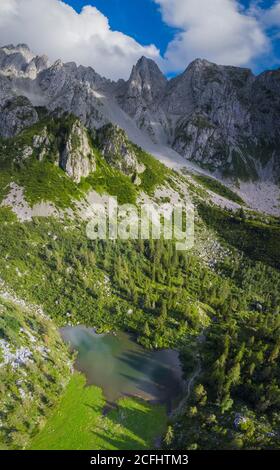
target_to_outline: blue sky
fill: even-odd
[[[25,42],[37,54],[47,54],[51,61],[61,59],[65,62],[74,61],[79,64],[92,67],[100,74],[115,80],[121,78],[127,79],[133,66],[142,55],[154,59],[167,76],[173,76],[183,71],[191,61],[197,58],[203,58],[219,64],[253,68],[254,73],[259,73],[266,69],[280,67],[280,0],[84,0],[0,0],[0,44],[17,43]]]

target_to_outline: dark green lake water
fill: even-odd
[[[61,334],[65,342],[78,352],[75,367],[86,375],[88,384],[101,387],[108,402],[114,402],[122,396],[129,395],[142,398],[151,402],[166,403],[169,408],[180,395],[183,387],[182,372],[177,351],[170,350],[152,351],[147,351],[139,345],[128,334],[119,333],[115,336],[111,334],[98,335],[91,329],[79,326],[80,327],[66,327],[61,330]]]

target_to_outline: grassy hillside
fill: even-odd
[[[209,207],[205,202],[201,202],[198,206],[198,211],[204,221],[208,226],[213,228],[224,242],[233,246],[245,253],[248,257],[257,261],[262,261],[265,265],[270,265],[279,269],[280,267],[280,260],[279,256],[280,248],[280,228],[279,219],[274,218],[264,221],[259,218],[259,220],[241,210],[235,214],[217,207]]]
[[[206,188],[223,197],[236,203],[241,205],[245,203],[244,202],[240,196],[217,180],[208,176],[204,175],[192,175],[193,179],[195,180]]]
[[[23,297],[43,305],[46,312],[61,326],[70,320],[73,324],[82,323],[96,326],[102,331],[114,328],[130,329],[136,333],[140,341],[148,346],[166,347],[177,344],[187,331],[198,331],[208,320],[207,307],[203,301],[204,296],[200,294],[202,283],[201,272],[205,272],[204,279],[215,279],[210,270],[200,265],[198,260],[176,252],[174,243],[170,242],[157,241],[151,244],[140,241],[116,242],[92,241],[86,238],[86,223],[47,218],[36,218],[31,222],[20,223],[8,209],[0,207],[0,268],[3,279]],[[181,299],[180,305],[176,300],[179,294]],[[149,327],[150,335],[143,334]],[[132,306],[134,314],[128,313]]]

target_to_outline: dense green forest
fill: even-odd
[[[197,365],[197,353],[201,359],[201,375],[199,382],[203,388],[203,404],[187,405],[184,413],[192,411],[195,415],[183,417],[183,431],[175,425],[174,441],[169,445],[196,445],[203,448],[211,442],[213,447],[220,437],[226,447],[236,441],[239,446],[251,447],[274,446],[278,438],[278,415],[280,395],[279,384],[279,313],[280,275],[276,269],[259,261],[252,261],[244,254],[234,258],[230,255],[220,261],[214,270],[202,263],[197,255],[190,253],[178,253],[173,243],[159,240],[152,242],[92,242],[82,235],[84,231],[70,224],[67,229],[55,220],[35,220],[21,225],[11,214],[7,224],[7,210],[3,210],[6,223],[1,223],[1,271],[3,279],[14,287],[20,295],[43,305],[46,312],[61,326],[70,320],[73,324],[81,323],[97,327],[99,331],[118,329],[133,331],[141,343],[148,348],[177,347],[181,349],[186,379]],[[234,422],[237,413],[245,414],[246,420],[253,421],[248,430],[235,429]],[[197,426],[202,431],[201,440],[184,434]],[[210,420],[213,442],[209,440],[209,429],[199,422]],[[212,425],[213,414],[219,424]],[[189,426],[188,419],[196,424]]]

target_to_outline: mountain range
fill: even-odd
[[[46,56],[35,56],[25,44],[3,46],[0,50],[0,136],[11,137],[18,134],[23,128],[38,122],[41,107],[57,114],[64,112],[75,114],[87,128],[97,129],[110,122],[118,125],[126,131],[131,140],[153,154],[164,153],[175,163],[180,157],[181,167],[185,158],[186,166],[191,162],[215,176],[235,183],[247,181],[258,181],[278,184],[280,175],[280,134],[279,127],[280,105],[280,70],[268,71],[256,76],[249,69],[227,66],[221,66],[199,59],[192,62],[182,74],[168,81],[153,60],[142,57],[133,68],[129,80],[114,82],[100,76],[90,67],[78,66],[74,63],[63,63],[59,60],[51,64]]]

